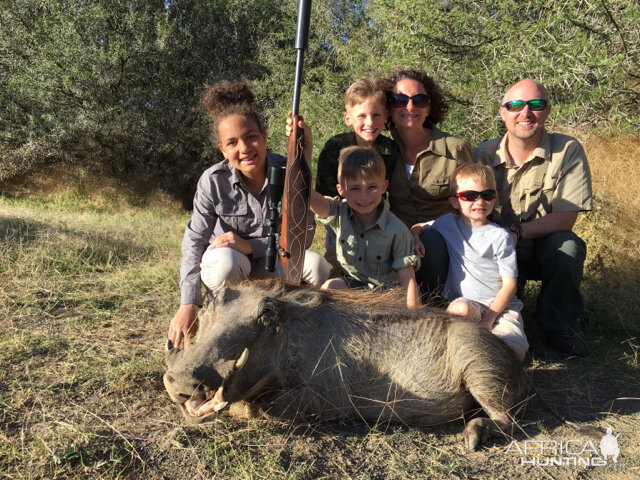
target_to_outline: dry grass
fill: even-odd
[[[631,345],[639,346],[638,303],[640,296],[640,285],[637,280],[640,276],[640,230],[637,216],[640,211],[640,197],[635,193],[640,187],[640,136],[626,137],[589,138],[584,143],[592,171],[595,199],[595,208],[593,212],[581,215],[576,229],[588,243],[588,252],[584,288],[587,299],[587,324],[591,326],[602,324],[621,331]]]
[[[583,334],[592,355],[584,359],[562,360],[550,353],[532,332],[533,361],[529,369],[535,394],[519,417],[522,430],[515,439],[594,440],[593,432],[611,426],[619,436],[623,466],[616,469],[556,467],[552,470],[520,466],[517,458],[504,454],[509,439],[496,439],[478,452],[463,451],[460,423],[436,429],[415,429],[382,425],[375,429],[353,424],[298,424],[259,420],[240,422],[224,420],[201,426],[186,426],[176,414],[162,386],[163,343],[170,318],[178,304],[178,275],[181,237],[188,214],[162,196],[149,203],[130,193],[120,196],[116,184],[104,189],[82,183],[62,192],[52,187],[45,196],[16,200],[0,197],[0,478],[14,479],[91,478],[258,478],[325,479],[506,478],[637,478],[640,471],[640,385],[638,305],[638,228],[633,216],[640,206],[633,194],[640,185],[636,160],[640,151],[640,139],[607,138],[586,140],[596,191],[596,211],[581,217],[578,228],[590,245],[584,285],[588,311]],[[577,432],[567,420],[583,428]]]

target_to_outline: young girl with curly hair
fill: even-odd
[[[287,159],[267,150],[267,133],[250,88],[245,82],[224,82],[212,86],[204,96],[203,105],[211,119],[211,140],[223,154],[225,160],[208,168],[200,178],[194,199],[192,216],[187,224],[182,246],[182,258],[180,278],[181,305],[171,322],[168,336],[176,348],[183,339],[192,336],[197,328],[197,311],[202,302],[201,281],[210,290],[226,282],[251,278],[282,277],[282,266],[278,264],[274,273],[265,271],[265,255],[268,241],[266,220],[270,217],[267,172],[269,166],[284,165]],[[321,255],[308,251],[305,256],[303,280],[319,286],[328,278],[330,267]],[[312,233],[307,240],[307,248],[311,245]],[[310,229],[314,228],[313,218],[310,217]]]

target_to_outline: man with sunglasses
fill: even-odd
[[[592,189],[590,171],[583,148],[575,138],[565,135],[547,132],[544,125],[552,107],[546,89],[534,80],[526,79],[516,83],[507,90],[500,108],[500,114],[507,131],[506,135],[484,142],[473,150],[474,160],[493,167],[498,187],[498,202],[490,220],[509,230],[517,241],[518,272],[518,291],[521,292],[527,279],[542,280],[542,285],[538,297],[535,317],[547,340],[559,352],[566,355],[584,355],[584,347],[575,334],[584,307],[580,289],[587,246],[572,230],[579,212],[592,210]]]

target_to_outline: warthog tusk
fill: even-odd
[[[235,368],[236,370],[240,370],[246,363],[248,359],[249,353],[248,348],[245,348],[241,355],[238,359],[235,364]]]
[[[221,410],[228,405],[228,402],[224,401],[213,406],[213,410],[216,412],[220,411]]]
[[[171,351],[173,348],[173,344],[171,340],[169,339],[168,338],[165,344],[165,350],[167,351]]]
[[[218,390],[216,391],[214,395],[214,400],[218,402],[213,406],[213,410],[217,412],[227,406],[229,402],[224,400],[223,397],[224,393],[223,390],[223,386],[220,386]]]
[[[223,402],[223,394],[224,394],[223,390],[223,386],[220,386],[218,390],[216,391],[214,395],[214,399],[218,402]]]

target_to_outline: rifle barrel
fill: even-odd
[[[297,49],[296,69],[295,73],[294,88],[292,111],[292,115],[298,115],[302,78],[304,51],[307,47],[308,43],[308,34],[310,21],[311,7],[311,0],[299,0],[298,7],[296,38],[294,48]]]
[[[298,9],[297,24],[296,39],[294,48],[304,50],[307,48],[311,9],[311,0],[299,0]]]
[[[299,106],[301,90],[304,50],[300,49],[301,50],[297,50],[297,56],[295,76],[293,97],[292,114],[293,116],[297,116],[299,112]]]

